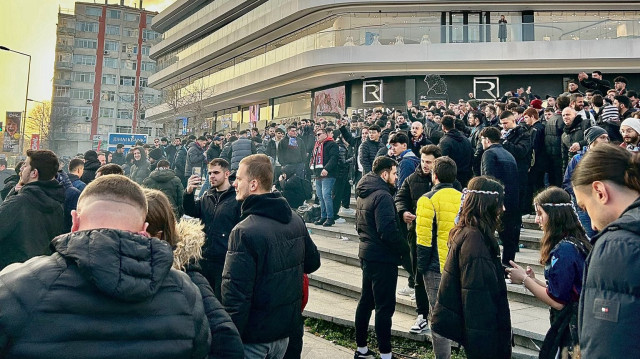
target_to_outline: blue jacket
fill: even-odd
[[[398,159],[398,168],[397,172],[398,176],[396,187],[399,189],[402,185],[405,179],[411,175],[420,164],[420,159],[415,155],[411,149],[408,149],[401,153]]]
[[[500,144],[493,144],[482,154],[481,169],[481,175],[485,175],[492,176],[499,180],[505,186],[505,196],[504,205],[506,214],[519,214],[519,194],[518,171],[517,163],[513,155]]]
[[[572,157],[565,171],[564,177],[563,179],[562,188],[570,194],[574,199],[575,197],[571,182],[571,177],[575,168],[588,149],[588,146],[584,146],[583,151],[579,153]]]

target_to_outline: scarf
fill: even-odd
[[[324,164],[324,160],[323,156],[324,154],[323,150],[324,144],[328,141],[333,141],[332,137],[328,136],[324,141],[317,141],[314,146],[310,163],[310,169],[314,170],[315,169],[323,169]]]

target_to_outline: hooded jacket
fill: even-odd
[[[0,307],[12,309],[0,312],[0,327],[2,331],[1,352],[8,357],[33,358],[37,357],[58,358],[112,358],[141,357],[174,359],[179,358],[204,358],[209,351],[211,338],[200,292],[187,275],[171,268],[173,261],[172,249],[166,242],[125,231],[109,229],[99,229],[69,233],[56,238],[51,242],[56,251],[53,255],[34,258],[24,264],[14,265],[0,273]]]
[[[81,181],[85,183],[86,184],[88,184],[95,179],[96,172],[101,166],[100,162],[96,159],[89,158],[91,159],[85,159],[84,170],[83,175],[82,173]]]
[[[186,156],[186,160],[185,164],[184,171],[185,178],[189,178],[192,174],[192,167],[201,167],[202,171],[206,171],[207,163],[205,154],[205,150],[194,140],[189,146]]]
[[[120,166],[122,166],[125,164],[126,160],[125,154],[124,153],[120,153],[116,151],[116,152],[113,153],[111,163],[114,163]]]
[[[9,193],[15,186],[19,182],[20,178],[19,174],[16,174],[14,171],[14,174],[5,179],[2,185],[3,186],[4,186],[0,192],[0,195],[2,199],[0,203],[6,198]]]
[[[401,238],[397,227],[398,221],[391,188],[381,177],[373,172],[369,172],[359,181],[356,187],[356,229],[360,239],[358,257],[367,261],[400,264],[402,253],[408,253],[408,244],[405,238]]]
[[[68,177],[74,187],[81,191],[86,187],[86,184],[80,180],[80,177],[72,173],[70,173],[69,172]]]
[[[76,210],[78,201],[81,191],[73,186],[68,176],[64,171],[60,170],[57,175],[56,180],[63,186],[64,190],[64,199],[63,208],[64,222],[63,229],[61,233],[66,233],[70,231],[72,226],[72,220],[71,211]]]
[[[483,152],[481,167],[481,175],[486,176],[491,176],[499,180],[505,186],[505,195],[504,199],[505,215],[509,215],[514,213],[518,216],[519,210],[519,196],[518,167],[516,161],[512,154],[508,151],[500,144],[493,144]]]
[[[209,359],[244,359],[244,352],[242,341],[238,332],[230,317],[216,297],[209,283],[201,273],[198,262],[202,257],[202,247],[205,241],[203,226],[200,221],[196,220],[183,219],[175,226],[179,240],[173,252],[173,268],[185,272],[200,291],[202,297],[205,313],[208,319],[212,340],[209,355]]]
[[[563,168],[562,166],[563,174],[571,158],[578,152],[568,152],[573,143],[579,143],[579,150],[588,145],[584,137],[584,131],[591,126],[589,121],[585,121],[578,115],[577,115],[570,126],[565,126],[561,137],[562,149],[562,158]]]
[[[54,179],[47,181],[38,181],[29,183],[22,187],[19,192],[8,196],[0,206],[0,231],[0,269],[12,263],[23,262],[35,256],[51,254],[51,250],[49,246],[51,240],[56,236],[63,233],[64,218],[63,207],[65,195],[63,186]]]
[[[301,217],[293,212],[284,198],[278,192],[248,196],[242,203],[242,220],[231,232],[222,280],[222,302],[241,335],[243,343],[266,343],[289,337],[292,331],[299,330],[303,292],[303,273],[313,273],[320,265],[320,256]]]
[[[455,161],[457,168],[457,179],[464,187],[472,176],[472,161],[474,153],[469,140],[457,129],[452,129],[444,134],[438,145],[441,149],[443,156],[448,156]]]
[[[408,149],[399,155],[398,162],[397,177],[396,187],[400,188],[407,177],[414,173],[416,168],[420,166],[420,158],[415,155],[411,149]]]
[[[147,178],[143,180],[142,185],[148,188],[159,190],[167,196],[173,207],[174,212],[179,219],[184,212],[182,204],[183,200],[183,194],[184,188],[180,179],[176,176],[175,172],[169,169],[163,170],[154,170]]]
[[[582,358],[620,358],[629,357],[630,353],[640,353],[637,325],[640,321],[640,300],[638,293],[640,274],[640,210],[640,198],[634,201],[623,213],[620,217],[601,230],[601,232],[591,239],[593,248],[586,260],[582,290],[579,303],[579,335]]]
[[[150,175],[151,171],[149,162],[147,161],[146,154],[144,150],[140,150],[141,157],[139,161],[134,160],[130,172],[129,176],[135,183],[142,184],[145,179]]]

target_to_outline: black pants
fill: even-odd
[[[283,359],[300,359],[303,346],[304,324],[304,320],[301,316],[301,321],[300,325],[293,329],[290,335],[287,349]]]
[[[533,213],[535,212],[532,204],[534,196],[541,190],[544,188],[544,179],[545,171],[535,168],[531,168],[528,175],[528,188],[526,200],[527,207],[528,211],[527,213]]]
[[[414,277],[414,285],[416,304],[416,311],[418,315],[423,315],[423,319],[427,319],[429,312],[429,301],[425,290],[423,277],[417,268],[417,238],[415,230],[409,229],[408,241],[410,250],[410,255],[412,268],[411,276]]]
[[[562,184],[564,173],[562,170],[562,161],[561,157],[559,158],[550,157],[550,162],[548,167],[549,179],[549,185],[558,187],[562,188]]]
[[[361,296],[355,313],[356,342],[358,347],[363,347],[367,345],[367,334],[370,318],[374,308],[376,312],[375,321],[375,330],[380,353],[391,353],[391,333],[392,319],[395,309],[396,300],[395,293],[396,289],[398,272],[397,265],[392,263],[370,262],[363,259],[361,262],[361,267],[363,272]]]
[[[224,266],[224,263],[219,263],[203,259],[199,262],[202,269],[202,274],[208,281],[212,288],[217,299],[221,302],[221,286],[222,274]]]
[[[503,246],[502,263],[509,266],[509,260],[515,260],[515,254],[518,250],[519,241],[521,224],[521,216],[517,212],[510,215],[503,216],[502,223],[503,230],[498,233]]]
[[[338,211],[340,210],[340,206],[343,200],[344,194],[349,186],[348,177],[344,176],[338,176],[334,185],[333,190],[333,195],[332,197],[333,201],[334,219],[338,219]]]
[[[402,253],[402,260],[401,264],[404,270],[409,273],[408,282],[408,287],[413,288],[415,287],[415,276],[411,275],[413,272],[413,268],[411,256],[410,251],[410,246],[402,247],[408,251],[406,253]],[[408,231],[407,227],[405,223],[401,221],[400,225],[398,226],[399,232],[399,236],[403,239],[408,239]]]

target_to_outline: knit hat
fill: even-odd
[[[163,156],[163,152],[162,149],[158,148],[155,148],[149,152],[149,158],[156,160],[160,160]]]
[[[640,133],[640,119],[632,118],[626,118],[621,124],[621,126],[626,126],[630,127],[635,130],[639,135]]]
[[[538,110],[542,109],[542,101],[539,99],[535,99],[530,102],[531,107]]]
[[[96,161],[98,160],[98,156],[96,151],[92,150],[89,150],[84,153],[84,157],[85,161],[89,161],[91,160]]]
[[[593,126],[584,131],[584,137],[589,145],[593,143],[597,138],[604,134],[607,134],[607,131],[602,128],[598,126]]]

